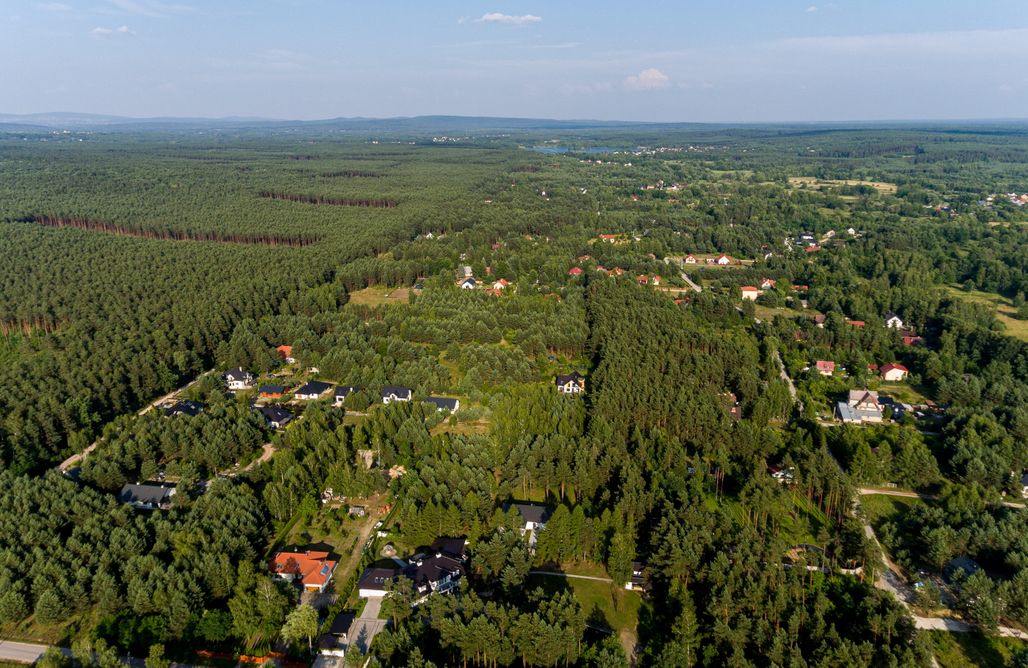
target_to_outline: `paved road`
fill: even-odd
[[[686,273],[682,272],[681,277],[696,293],[702,292],[703,288],[692,280]]]
[[[379,619],[382,598],[369,598],[361,616],[355,619],[354,623],[347,637],[352,638],[351,643],[357,646],[363,654],[367,654],[374,638],[387,624],[387,620]]]
[[[48,648],[48,646],[34,644],[0,640],[0,660],[30,664],[40,659]]]
[[[801,413],[802,413],[804,407],[802,402],[798,398],[796,388],[791,378],[787,373],[779,351],[776,350],[776,361],[778,365],[781,379],[787,384],[791,398],[796,405]]]
[[[858,489],[859,495],[882,495],[907,498],[915,498],[925,500],[937,500],[937,496],[905,490],[886,488],[869,488],[863,487]],[[1026,507],[1023,503],[1004,501],[1000,504],[1006,507],[1022,509]]]

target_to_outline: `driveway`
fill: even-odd
[[[374,638],[386,625],[387,620],[379,619],[383,597],[367,598],[367,603],[360,617],[355,620],[348,635],[351,644],[359,648],[363,654],[367,654]]]

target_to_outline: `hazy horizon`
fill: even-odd
[[[364,3],[286,0],[225,0],[212,7],[191,0],[22,0],[0,12],[0,86],[8,95],[1,111],[15,115],[68,112],[134,117],[259,118],[303,121],[360,117],[381,119],[430,115],[647,122],[741,123],[994,120],[1020,119],[1028,108],[1028,6],[1013,0],[947,4],[916,0],[898,5],[882,0],[740,2],[714,7],[659,0],[631,8],[608,0],[598,0],[587,9],[544,2],[394,2],[387,10]]]

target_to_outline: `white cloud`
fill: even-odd
[[[624,86],[629,89],[634,90],[654,90],[666,88],[670,85],[670,78],[658,69],[654,68],[648,68],[641,71],[639,74],[626,77],[624,81]]]
[[[542,17],[529,14],[519,16],[502,14],[498,12],[485,13],[484,15],[475,21],[479,23],[491,23],[520,26],[542,22]]]
[[[97,27],[91,31],[91,34],[97,37],[111,37],[120,35],[129,36],[134,35],[134,32],[129,29],[128,26],[123,25],[117,28]]]
[[[70,5],[59,2],[37,2],[33,5],[39,9],[52,12],[66,12],[72,9]]]
[[[812,5],[808,7],[807,7],[805,11],[807,13],[814,13],[818,11],[818,7],[813,5]]]

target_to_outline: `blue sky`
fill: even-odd
[[[71,111],[140,116],[253,116],[298,119],[439,114],[714,122],[1028,117],[1028,0],[801,0],[574,0],[471,2],[431,0],[5,0],[0,5],[0,113]]]

